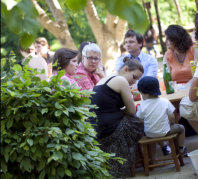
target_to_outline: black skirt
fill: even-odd
[[[105,152],[110,153],[115,153],[116,157],[120,157],[126,159],[126,163],[125,161],[124,164],[121,164],[115,160],[111,160],[109,161],[110,165],[110,173],[115,177],[130,177],[130,165],[136,161],[136,157],[138,145],[138,140],[142,137],[144,128],[143,123],[140,122],[139,118],[138,118],[134,116],[125,115],[119,124],[114,132],[109,136],[98,140],[100,144],[100,148]]]

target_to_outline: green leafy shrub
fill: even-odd
[[[80,91],[69,85],[69,83],[60,79],[64,72],[58,72],[58,75],[53,77],[50,82],[42,81],[34,75],[36,70],[31,70],[26,66],[22,69],[20,65],[15,65],[9,70],[13,73],[7,73],[2,82],[1,95],[1,155],[0,159],[1,163],[1,178],[25,178],[25,176],[29,178],[103,178],[110,177],[108,170],[108,159],[112,158],[113,154],[105,153],[99,149],[97,141],[94,140],[95,132],[91,125],[85,119],[96,114],[89,112],[90,104],[89,98],[90,92],[84,91]]]

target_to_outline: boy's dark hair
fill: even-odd
[[[125,39],[129,37],[134,37],[135,36],[137,40],[138,43],[141,44],[142,44],[141,49],[143,47],[143,36],[139,34],[132,30],[128,30],[125,35],[125,36],[124,40]]]
[[[138,81],[138,90],[143,93],[146,94],[153,95],[151,96],[156,96],[156,97],[160,95],[161,95],[160,89],[159,82],[156,78],[150,76],[146,76],[142,78]]]

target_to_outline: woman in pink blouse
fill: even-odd
[[[80,87],[79,86],[77,82],[74,77],[75,74],[77,69],[78,63],[77,57],[78,51],[65,48],[61,48],[55,52],[54,58],[55,62],[57,59],[57,65],[59,70],[65,70],[65,75],[61,77],[61,79],[66,80],[72,85],[73,84],[75,84],[76,87]]]

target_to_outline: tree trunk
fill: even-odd
[[[195,0],[196,6],[196,10],[198,13],[198,0]]]
[[[175,5],[177,10],[179,22],[181,22],[182,17],[181,12],[180,3],[179,5],[179,0],[174,0]]]
[[[166,46],[164,42],[163,41],[162,36],[162,32],[160,18],[158,10],[158,7],[157,0],[154,0],[155,11],[156,11],[158,25],[159,33],[160,42],[163,54],[165,54],[166,50]]]
[[[112,15],[108,13],[107,12],[107,17],[106,24],[102,24],[97,14],[97,12],[93,2],[89,0],[86,7],[85,8],[85,12],[90,24],[92,30],[99,46],[101,48],[102,54],[102,61],[105,66],[108,73],[110,73],[114,70],[114,66],[113,64],[120,54],[120,50],[119,47],[123,41],[124,36],[126,29],[127,22],[125,20],[119,19]]]
[[[113,64],[118,57],[119,57],[120,53],[119,47],[123,41],[123,39],[126,29],[127,22],[112,15],[108,13],[106,19],[106,24],[102,24],[97,14],[97,12],[93,2],[89,0],[85,8],[85,12],[91,28],[93,32],[98,44],[101,49],[102,53],[102,61],[105,66],[108,73],[110,73],[115,69]],[[51,11],[55,19],[55,22],[51,20],[41,7],[39,5],[36,0],[32,0],[33,3],[37,10],[39,14],[38,20],[40,24],[56,37],[61,43],[65,47],[71,48],[75,49],[76,48],[67,26],[62,10],[57,0],[45,0]]]
[[[145,8],[146,6],[147,12],[149,17],[150,25],[153,26],[152,18],[150,10],[151,6],[150,7],[150,2],[146,2],[148,3],[145,3]]]
[[[59,40],[63,47],[67,47],[69,48],[76,49],[75,43],[74,42],[72,38],[65,20],[64,15],[60,6],[57,0],[46,0],[46,2],[50,8],[50,10],[52,13],[56,21],[52,21],[42,8],[41,8],[36,0],[32,0],[33,4],[38,12],[39,16],[37,19],[41,26],[45,28],[47,30]]]

